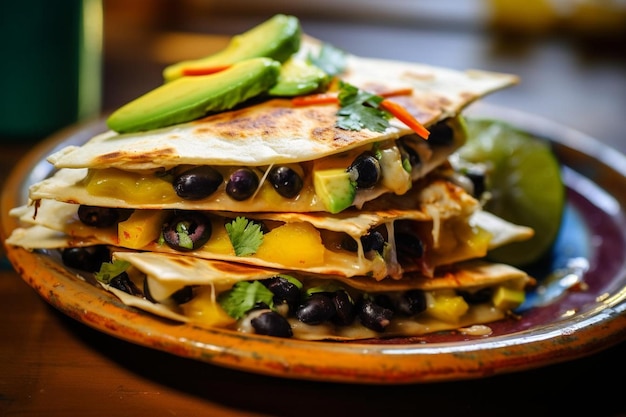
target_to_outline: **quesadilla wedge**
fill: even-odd
[[[465,142],[466,132],[460,113],[466,106],[487,94],[517,83],[517,76],[480,71],[457,71],[411,63],[364,58],[346,54],[346,66],[335,78],[341,85],[353,87],[356,94],[392,95],[386,100],[400,106],[429,130],[429,139],[425,140],[398,118],[392,118],[386,128],[376,129],[368,127],[349,129],[338,125],[339,104],[334,103],[266,96],[226,111],[211,113],[200,119],[146,131],[123,133],[109,131],[95,137],[82,146],[69,146],[51,155],[48,160],[61,171],[53,177],[32,186],[31,199],[50,198],[93,205],[140,208],[174,208],[196,210],[225,210],[238,212],[269,211],[307,212],[320,211],[335,213],[353,206],[359,208],[365,203],[388,193],[403,195],[418,180],[446,161],[447,157]],[[298,55],[318,54],[324,44],[305,36]],[[333,91],[341,97],[345,91]]]
[[[507,243],[531,238],[533,231],[528,228],[514,225],[480,210],[478,201],[458,186],[441,177],[430,177],[403,197],[391,196],[370,203],[361,210],[349,210],[333,215],[321,212],[307,213],[276,212],[236,213],[222,211],[150,210],[119,210],[65,203],[54,200],[40,200],[36,206],[17,208],[11,213],[26,223],[39,225],[66,236],[66,240],[54,240],[62,247],[102,244],[145,251],[185,254],[206,259],[214,259],[275,268],[344,276],[371,276],[380,280],[388,277],[398,279],[406,272],[416,271],[427,277],[433,276],[436,268],[465,260],[484,257],[489,250]],[[29,243],[28,231],[21,235],[15,234],[7,242],[28,247],[42,245],[40,236]]]
[[[281,15],[258,32],[275,31],[281,40],[276,49],[267,43],[269,55],[251,56],[257,48],[239,49],[223,69],[201,67],[225,55],[170,67],[163,85],[112,113],[107,122],[110,129],[79,146],[68,146],[48,156],[56,171],[48,178],[29,187],[29,203],[10,212],[22,221],[5,243],[31,250],[46,249],[59,254],[66,267],[91,274],[125,303],[173,321],[286,337],[314,340],[342,340],[417,335],[483,324],[504,318],[524,301],[524,288],[534,281],[525,272],[509,266],[481,261],[492,249],[533,236],[533,229],[509,223],[483,210],[479,198],[452,168],[447,158],[465,143],[467,133],[461,112],[476,99],[519,82],[515,75],[478,71],[457,71],[413,63],[365,58],[341,52],[342,62],[332,73],[310,66],[329,50],[327,45],[300,33],[297,20]],[[291,90],[301,71],[313,79],[306,90]]]
[[[402,336],[415,336],[446,330],[459,330],[485,335],[491,330],[479,325],[503,319],[523,302],[525,288],[534,284],[533,280],[523,272],[507,265],[472,262],[443,271],[434,279],[408,276],[398,281],[377,281],[363,277],[348,279],[267,269],[177,255],[122,251],[113,253],[111,268],[97,274],[104,288],[112,292],[125,304],[177,322],[186,322],[201,326],[218,327],[240,331],[311,340],[347,340]]]
[[[259,166],[181,165],[168,170],[160,169],[152,171],[127,171],[113,167],[98,169],[76,168],[62,168],[54,175],[31,187],[30,196],[33,200],[51,198],[63,201],[107,207],[145,208],[171,208],[191,210],[226,210],[236,212],[283,211],[288,212],[341,211],[351,206],[361,208],[365,203],[388,193],[402,195],[412,188],[414,183],[445,162],[448,154],[465,141],[461,119],[445,121],[446,126],[459,126],[452,144],[431,147],[423,140],[413,137],[405,137],[400,141],[377,142],[313,161]],[[356,176],[363,178],[370,173],[375,173],[380,179],[368,186],[359,186],[352,178]],[[231,184],[240,183],[250,177],[252,182],[249,193],[239,188],[239,195],[230,191]],[[204,196],[208,190],[213,190],[210,195]],[[245,198],[239,196],[245,193],[250,195]]]
[[[337,127],[337,104],[295,105],[293,99],[269,98],[229,111],[222,111],[190,122],[143,132],[121,134],[111,131],[98,135],[84,145],[67,147],[51,155],[48,160],[57,168],[118,168],[128,170],[168,169],[181,165],[210,165],[259,166],[315,160],[350,150],[363,145],[415,135],[415,132],[397,119],[390,120],[390,126],[380,133],[369,129],[349,130]],[[516,84],[520,80],[514,75],[475,70],[459,71],[412,63],[366,58],[349,55],[346,68],[338,77],[345,82],[372,93],[379,94],[406,92],[393,97],[409,111],[426,127],[459,115],[466,106],[490,93]]]

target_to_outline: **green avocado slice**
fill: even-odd
[[[264,22],[241,34],[233,36],[226,48],[216,53],[199,59],[184,61],[166,67],[163,73],[164,81],[169,82],[182,76],[185,70],[197,70],[209,68],[218,68],[230,65],[243,60],[258,57],[267,57],[283,63],[300,48],[301,36],[301,27],[299,21],[296,17],[282,14],[278,14]]]
[[[337,168],[323,169],[314,171],[314,186],[315,192],[329,212],[335,214],[340,212],[351,206],[354,201],[356,193],[356,187],[349,174],[345,169]]]
[[[119,133],[135,132],[155,129],[200,118],[209,113],[227,110],[253,97],[266,92],[276,83],[280,70],[280,63],[270,58],[255,58],[235,63],[226,70],[210,75],[183,77],[162,85],[118,109],[106,120],[109,128]]]
[[[289,97],[313,93],[321,91],[327,87],[331,79],[329,75],[321,69],[303,58],[294,55],[282,64],[277,83],[269,90],[269,96]]]

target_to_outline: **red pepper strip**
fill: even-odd
[[[412,115],[406,110],[406,108],[396,102],[386,99],[380,103],[380,107],[390,112],[391,114],[424,139],[428,139],[430,132]]]
[[[379,93],[378,95],[385,98],[391,97],[395,96],[410,95],[414,92],[411,88],[405,88],[403,89],[391,90],[391,91]]]
[[[223,65],[221,66],[210,67],[198,68],[185,68],[181,71],[183,76],[191,76],[208,75],[216,73],[228,69],[232,65]]]
[[[330,92],[328,93],[313,94],[304,96],[299,96],[292,98],[292,104],[295,106],[301,106],[323,104],[333,104],[338,103],[338,93],[334,92]],[[393,90],[386,92],[378,94],[379,96],[384,97],[390,97],[402,95],[408,95],[412,94],[412,88],[405,88],[403,89]]]

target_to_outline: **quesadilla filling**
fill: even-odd
[[[488,250],[500,245],[493,237],[507,223],[501,220],[495,224],[491,217],[477,216],[478,201],[446,177],[452,175],[440,167],[402,197],[390,196],[366,204],[362,210],[348,210],[333,216],[322,212],[306,213],[237,213],[222,211],[125,209],[63,203],[52,200],[43,200],[35,207],[22,207],[13,211],[23,220],[64,234],[65,238],[56,245],[81,246],[97,244],[107,244],[129,249],[190,255],[205,259],[216,259],[269,267],[343,276],[369,276],[379,280],[387,278],[401,279],[405,272],[418,272],[426,277],[433,277],[436,267],[485,256]],[[532,232],[529,228],[510,226],[509,241],[526,239]],[[25,247],[42,247],[43,241],[40,235],[32,243],[14,236],[10,241]]]
[[[428,142],[412,134],[397,140],[386,140],[365,145],[320,159],[265,166],[181,165],[166,170],[134,171],[115,168],[93,169],[65,180],[63,189],[45,182],[36,186],[32,193],[33,198],[50,198],[99,206],[220,210],[243,212],[306,212],[321,211],[336,213],[351,207],[362,208],[365,203],[388,193],[402,195],[412,188],[414,182],[423,177],[446,161],[447,156],[465,142],[466,135],[463,118],[455,117],[439,122],[433,130]],[[59,178],[66,174],[61,171]]]
[[[406,282],[395,281],[390,285],[380,282],[324,277],[243,267],[239,268],[220,262],[200,266],[201,260],[186,258],[170,259],[170,263],[162,270],[160,265],[166,257],[155,258],[152,253],[114,252],[112,263],[106,263],[96,275],[102,284],[128,304],[177,321],[273,336],[313,340],[333,339],[337,340],[416,335],[461,328],[473,335],[488,335],[490,328],[477,325],[502,319],[523,302],[526,287],[533,282],[524,273],[504,265],[469,264],[442,272],[436,279],[428,280],[407,276]],[[486,274],[491,278],[486,281],[480,278]]]
[[[115,294],[125,304],[173,321],[279,337],[343,340],[417,335],[456,329],[483,335],[490,331],[481,325],[505,318],[524,301],[525,289],[534,280],[518,268],[482,261],[491,249],[532,237],[533,229],[510,223],[482,210],[480,180],[454,171],[447,158],[468,139],[461,110],[480,97],[518,82],[517,76],[479,71],[457,71],[413,63],[357,57],[302,34],[297,18],[279,14],[235,39],[226,49],[208,57],[174,64],[164,70],[164,84],[115,111],[106,121],[109,129],[79,146],[69,145],[47,157],[56,172],[29,188],[29,203],[10,212],[21,222],[5,243],[31,250],[46,250],[82,277]]]

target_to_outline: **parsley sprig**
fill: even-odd
[[[226,230],[232,245],[235,251],[236,256],[245,256],[254,254],[256,252],[263,241],[263,233],[261,229],[261,225],[249,220],[244,217],[238,216],[235,220],[225,225]]]
[[[357,131],[365,128],[377,132],[384,132],[390,125],[389,120],[392,115],[379,107],[384,98],[375,94],[360,89],[355,86],[340,80],[339,86],[340,90],[338,96],[340,107],[337,113],[337,119],[336,126],[346,130],[353,130]]]

